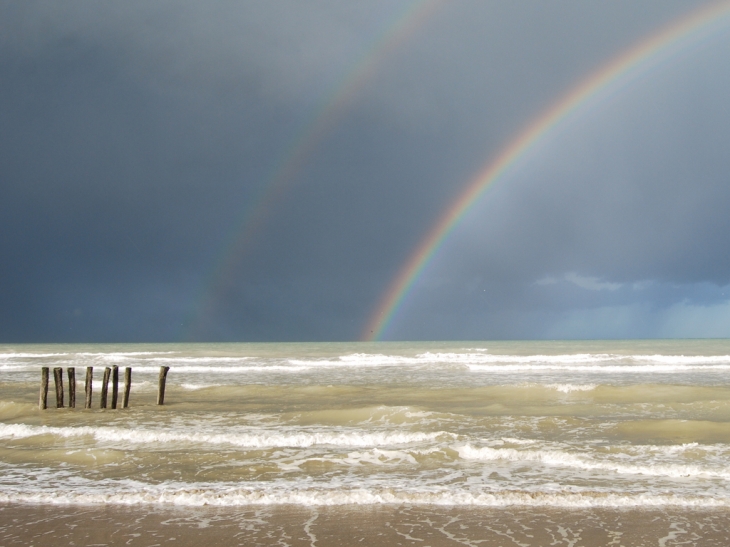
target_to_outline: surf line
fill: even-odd
[[[442,0],[414,0],[399,11],[374,38],[352,67],[326,97],[281,156],[259,192],[242,211],[231,233],[214,263],[191,310],[188,322],[188,332],[184,333],[183,338],[188,338],[200,319],[212,311],[218,294],[233,285],[236,266],[250,248],[262,228],[272,208],[292,185],[295,176],[305,165],[308,159],[334,127],[361,90],[376,74],[379,67],[399,47],[416,33],[432,16],[442,4]]]
[[[694,11],[682,17],[630,48],[595,71],[544,111],[535,119],[493,159],[487,163],[467,185],[460,195],[454,200],[407,258],[379,300],[361,336],[363,341],[373,341],[381,338],[419,276],[458,223],[491,185],[508,173],[538,142],[546,137],[603,92],[622,87],[658,65],[723,28],[730,19],[730,2],[724,1]]]

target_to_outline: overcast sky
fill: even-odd
[[[583,0],[521,1],[457,0],[430,5],[401,1],[173,1],[64,2],[0,1],[0,342],[358,340],[384,291],[420,240],[481,168],[537,117],[592,72],[663,27],[711,2],[683,0],[588,2]],[[725,28],[664,61],[546,137],[470,210],[426,268],[384,334],[384,339],[730,337],[730,22]]]

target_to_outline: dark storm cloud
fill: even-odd
[[[594,68],[642,37],[703,2],[586,3],[582,2],[447,2],[380,62],[270,210],[249,252],[233,262],[234,275],[223,285],[214,272],[247,207],[252,205],[305,126],[409,3],[385,2],[295,2],[29,2],[0,4],[0,253],[0,339],[8,341],[230,339],[355,339],[382,291],[415,244],[481,165],[526,123]],[[712,288],[728,284],[721,260],[726,222],[718,213],[728,197],[718,173],[727,170],[721,144],[728,124],[713,108],[721,109],[728,75],[718,68],[726,51],[708,46],[707,52],[663,75],[664,81],[639,88],[609,114],[599,112],[532,163],[534,170],[484,205],[446,251],[449,267],[435,267],[413,299],[428,315],[403,318],[403,336],[436,337],[570,335],[565,318],[577,310],[617,307],[666,310],[687,296],[709,303],[723,300]],[[590,290],[575,284],[590,279],[622,285],[617,290]],[[638,282],[654,283],[639,296],[625,287]],[[695,288],[671,297],[676,283]]]

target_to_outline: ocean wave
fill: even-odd
[[[593,364],[577,365],[554,363],[546,364],[496,364],[492,365],[482,364],[471,364],[467,365],[471,372],[507,373],[522,372],[574,372],[617,373],[621,374],[630,373],[666,373],[670,374],[695,372],[699,371],[708,372],[721,372],[730,370],[730,364],[714,365],[668,365],[654,364],[634,365],[630,364],[608,365],[597,365]]]
[[[127,352],[81,352],[73,353],[73,355],[86,356],[128,356],[151,355],[156,355],[176,353],[175,351],[131,351]]]
[[[457,488],[422,490],[409,490],[398,488],[320,488],[298,489],[294,487],[278,487],[263,483],[248,486],[197,484],[185,485],[177,484],[150,485],[136,484],[97,486],[89,489],[19,488],[0,487],[0,503],[95,505],[141,505],[214,506],[285,505],[316,506],[362,505],[366,506],[407,504],[420,505],[501,507],[518,506],[580,508],[647,508],[660,507],[723,508],[730,507],[730,498],[714,496],[688,496],[668,494],[623,494],[607,492],[525,491],[475,492]]]
[[[687,355],[588,353],[549,355],[540,354],[526,355],[490,354],[475,347],[466,352],[426,352],[411,356],[376,353],[351,353],[332,358],[283,358],[271,359],[248,356],[178,356],[171,352],[110,352],[48,353],[12,353],[0,354],[5,370],[25,370],[19,367],[37,368],[43,362],[28,362],[29,358],[64,357],[57,362],[80,365],[108,362],[127,362],[140,372],[156,372],[159,364],[169,364],[184,373],[295,373],[336,368],[355,368],[453,366],[474,372],[506,373],[523,372],[552,372],[556,371],[614,373],[678,373],[698,371],[730,371],[730,355]]]
[[[342,447],[361,447],[401,445],[435,440],[441,438],[456,438],[454,434],[442,431],[436,432],[374,432],[352,431],[312,431],[278,432],[271,431],[233,432],[213,434],[190,432],[177,432],[92,426],[69,427],[40,426],[21,424],[0,424],[0,438],[25,438],[43,435],[52,435],[65,438],[84,437],[89,436],[98,441],[109,442],[124,442],[136,444],[158,444],[162,446],[168,443],[192,443],[198,445],[226,445],[253,449],[283,447],[309,447],[323,445]]]
[[[730,370],[730,355],[714,356],[625,355],[619,354],[572,354],[550,355],[500,355],[484,353],[439,353],[427,352],[413,356],[357,353],[339,356],[335,359],[289,359],[288,363],[294,367],[326,368],[341,367],[383,367],[445,365],[459,365],[474,371],[502,372],[552,370],[581,371],[633,372],[654,371],[679,372],[693,370]]]
[[[534,444],[538,442],[537,440],[533,439],[523,439],[508,437],[504,437],[499,440],[503,443],[515,444],[522,445]]]
[[[714,355],[710,356],[694,355],[629,354],[601,353],[545,355],[544,354],[524,355],[482,354],[463,354],[443,353],[433,354],[425,353],[423,357],[433,360],[456,361],[467,362],[475,364],[487,364],[496,363],[513,364],[572,365],[606,363],[638,364],[679,365],[704,365],[721,364],[730,365],[730,355]]]
[[[69,353],[29,353],[0,353],[0,359],[28,358],[39,358],[65,356],[72,355]]]
[[[285,372],[289,373],[294,372],[301,372],[315,367],[312,366],[306,367],[298,366],[276,365],[246,365],[224,366],[206,366],[200,365],[178,364],[177,366],[171,367],[171,371],[182,374],[233,373],[243,373],[247,374],[256,373],[269,373],[274,372],[278,373]],[[149,373],[159,373],[159,366],[143,365],[138,365],[133,367],[134,372]]]
[[[510,448],[473,447],[467,444],[453,447],[464,460],[491,461],[504,460],[512,462],[535,462],[547,465],[565,467],[589,471],[605,471],[619,474],[640,475],[659,477],[679,478],[696,477],[719,478],[730,481],[730,471],[723,469],[702,467],[698,465],[678,464],[669,464],[657,462],[646,465],[618,462],[607,460],[599,460],[588,456],[575,454],[557,450],[521,450]]]
[[[218,365],[191,364],[173,361],[169,363],[173,372],[181,374],[253,374],[260,373],[293,374],[307,372],[317,367],[316,362],[306,365],[257,364],[247,365],[242,364],[222,366]],[[132,368],[134,373],[147,374],[159,374],[160,365],[149,364],[149,360],[142,362],[126,362],[121,368],[128,366]],[[32,373],[39,373],[41,365],[37,363],[27,364],[0,364],[0,371]],[[75,366],[77,371],[94,364],[88,363],[68,362],[66,363],[58,363],[57,366]],[[96,362],[95,371],[103,371],[104,364]],[[114,360],[107,360],[110,364]]]
[[[147,361],[184,363],[214,363],[237,362],[246,361],[252,358],[244,355],[239,357],[156,357],[145,360]]]
[[[406,364],[423,364],[417,358],[394,355],[358,353],[340,356],[336,359],[288,359],[290,365],[323,368],[338,367],[369,367],[398,366]]]
[[[594,390],[598,387],[597,384],[546,384],[542,387],[555,390],[564,393],[570,393],[575,391],[579,392],[586,391],[590,391]]]

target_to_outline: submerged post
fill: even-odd
[[[159,379],[158,390],[157,405],[164,405],[164,398],[166,381],[166,377],[170,367],[168,366],[161,366],[160,368]]]
[[[41,381],[39,399],[39,409],[43,410],[47,409],[47,399],[49,379],[49,367],[42,367],[41,372]]]
[[[60,366],[53,369],[54,375],[54,379],[56,395],[56,408],[64,408],[63,376],[63,370]]]
[[[84,409],[91,409],[92,397],[93,370],[93,367],[86,367],[85,390],[85,404]]]
[[[112,368],[112,394],[111,409],[117,409],[118,391],[119,375],[118,370],[118,366],[114,365]]]
[[[107,401],[108,385],[111,371],[111,367],[105,367],[102,383],[101,395],[100,408],[104,409],[107,408]]]
[[[122,408],[128,408],[129,404],[129,400],[131,385],[131,375],[132,371],[131,367],[125,367],[124,378],[124,390],[123,395]]]
[[[69,383],[69,408],[75,408],[76,394],[75,367],[68,367],[67,371]]]

